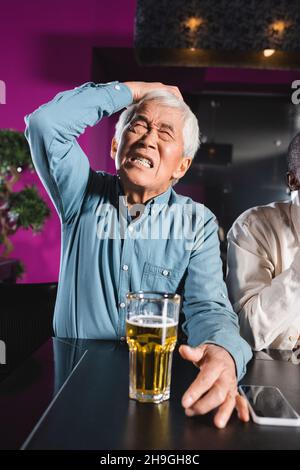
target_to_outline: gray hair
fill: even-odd
[[[193,159],[200,145],[200,133],[197,118],[186,103],[178,98],[172,93],[166,90],[158,89],[148,93],[138,102],[131,105],[122,112],[115,127],[115,138],[118,143],[120,142],[122,133],[125,126],[129,123],[138,107],[147,101],[157,101],[163,106],[175,108],[179,109],[181,111],[183,120],[183,133],[184,153],[184,157],[189,157]]]

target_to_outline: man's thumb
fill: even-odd
[[[181,345],[179,349],[179,352],[184,359],[189,360],[195,363],[196,363],[202,359],[206,345],[201,345],[197,347],[193,347],[186,345]]]

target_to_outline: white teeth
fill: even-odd
[[[146,159],[140,157],[136,157],[135,159],[134,157],[134,161],[136,161],[140,164],[144,166],[144,167],[151,168],[151,163]]]

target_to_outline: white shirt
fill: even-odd
[[[264,348],[287,349],[292,350],[297,342],[300,332],[300,205],[299,191],[294,191],[290,201],[282,202],[275,202],[268,205],[253,208],[246,211],[236,220],[228,234],[228,260],[227,281],[229,296],[235,311],[239,314],[241,334],[256,351]]]

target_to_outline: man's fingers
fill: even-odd
[[[248,422],[250,418],[249,413],[249,409],[247,401],[244,397],[238,394],[236,397],[236,407],[239,419],[240,419],[245,422]]]
[[[216,381],[212,388],[200,399],[195,403],[192,407],[193,414],[197,414],[203,415],[223,404],[228,394],[228,387],[224,381]],[[187,413],[190,417],[192,414],[192,412]]]
[[[185,408],[189,408],[193,406],[202,396],[205,393],[209,390],[218,378],[220,374],[220,369],[217,367],[210,367],[210,364],[204,364],[202,369],[199,373],[194,381],[187,390],[184,394],[182,400],[182,406]]]
[[[230,417],[231,416],[236,404],[236,396],[232,393],[228,393],[226,400],[224,402],[219,408],[214,418],[214,423],[216,427],[220,428],[224,428],[226,425]]]
[[[140,101],[146,94],[152,91],[159,89],[164,89],[170,92],[179,98],[179,99],[183,100],[182,94],[177,86],[167,85],[160,82],[143,82],[137,81],[139,82],[124,82],[130,89],[132,93],[133,97],[133,101],[136,102]]]
[[[218,410],[214,418],[214,424],[219,428],[224,428],[227,424],[233,412],[234,408],[238,409],[237,410],[239,419],[245,422],[249,421],[249,411],[247,402],[245,398],[241,396],[236,392],[229,392],[224,400],[222,396],[215,393],[213,398],[212,393],[214,390],[216,393],[216,386],[201,400],[200,400],[190,408],[186,409],[186,416],[193,416],[199,414],[204,414],[216,407],[219,406]],[[209,399],[208,395],[212,395]]]
[[[180,99],[183,99],[182,95],[178,87],[177,86],[167,85],[160,83],[159,86],[159,88],[161,88],[165,89],[175,95]]]
[[[171,90],[170,90],[171,92],[177,94],[175,95],[181,99],[183,99],[182,95],[178,87],[174,86],[170,86]]]
[[[214,418],[214,422],[217,427],[221,428],[225,427],[229,419],[232,414],[234,408],[237,408],[238,418],[245,422],[249,421],[249,410],[247,402],[245,398],[238,394],[229,393],[224,403],[219,408]]]

